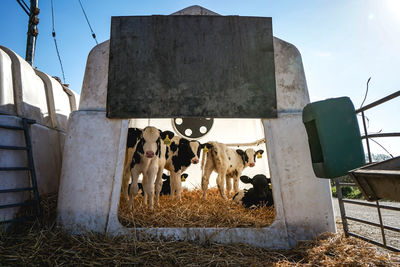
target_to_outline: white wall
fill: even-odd
[[[30,118],[36,120],[37,122],[50,127],[51,126],[51,122],[48,111],[46,96],[45,86],[42,80],[36,74],[33,68],[18,55],[6,47],[0,46],[0,49],[6,53],[11,60],[12,80],[12,88],[14,96],[13,102],[15,106],[16,115]],[[8,91],[9,89],[4,88],[3,91]]]
[[[46,92],[46,102],[48,107],[50,120],[51,120],[51,127],[65,132],[67,127],[68,117],[72,110],[70,103],[70,98],[68,94],[64,90],[63,86],[57,81],[53,78],[47,74],[38,70],[34,70],[38,77],[40,77],[45,86]]]
[[[13,107],[14,102],[13,83],[12,79],[11,60],[9,56],[5,52],[0,49],[0,106],[0,113],[11,114],[17,114]]]

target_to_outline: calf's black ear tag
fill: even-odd
[[[171,139],[170,139],[168,134],[167,134],[165,139],[164,140],[164,144],[166,145],[170,145],[171,143]]]

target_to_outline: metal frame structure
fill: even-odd
[[[337,191],[339,206],[344,232],[346,236],[352,236],[364,240],[373,244],[396,252],[400,252],[400,248],[398,248],[387,245],[385,231],[388,230],[400,233],[400,228],[384,225],[381,214],[381,209],[394,210],[400,212],[400,208],[380,204],[379,201],[368,203],[347,199],[343,199],[343,196],[341,186],[347,186],[356,187],[356,183],[341,183],[338,177],[335,181]],[[400,133],[386,133],[368,134],[366,126],[365,114],[363,113],[367,110],[400,96],[400,90],[394,93],[363,107],[356,110],[357,114],[361,113],[363,125],[364,135],[360,138],[365,139],[367,148],[368,158],[368,162],[372,163],[371,153],[369,143],[369,138],[384,137],[400,137]],[[379,224],[365,220],[348,216],[346,215],[344,203],[372,207],[376,207],[379,218]],[[348,224],[348,220],[381,228],[382,238],[382,243],[349,231]]]
[[[30,130],[30,125],[35,124],[37,121],[25,118],[22,118],[22,126],[0,125],[0,128],[6,129],[8,130],[23,131],[25,140],[25,146],[14,146],[0,145],[0,149],[5,150],[25,150],[27,153],[27,166],[0,167],[0,172],[21,171],[28,172],[30,185],[27,186],[27,187],[0,189],[0,193],[17,193],[29,191],[32,192],[31,200],[26,201],[22,202],[0,205],[0,209],[5,209],[17,207],[28,206],[35,206],[35,216],[24,216],[6,220],[0,220],[0,225],[24,220],[29,219],[40,216],[40,200],[34,163]]]

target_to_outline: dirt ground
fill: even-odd
[[[369,207],[345,203],[345,211],[347,216],[353,217],[359,219],[367,220],[379,224],[379,219],[377,209],[373,207]],[[366,237],[378,242],[383,243],[381,230],[380,228],[348,220],[349,227],[349,231]],[[400,211],[395,211],[391,210],[381,209],[383,224],[389,226],[400,228]],[[400,233],[395,232],[387,230],[385,230],[386,239],[387,245],[400,249]],[[335,215],[338,231],[343,232],[342,223],[338,202],[338,198],[334,198],[333,200]],[[400,207],[400,202],[380,202],[381,205],[385,205],[389,206]]]

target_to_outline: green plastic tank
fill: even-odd
[[[329,99],[308,104],[303,110],[303,122],[306,128],[311,155],[313,169],[316,176],[322,178],[332,178],[345,175],[349,171],[360,167],[365,164],[365,157],[357,119],[354,107],[351,101],[348,97],[341,97]]]

